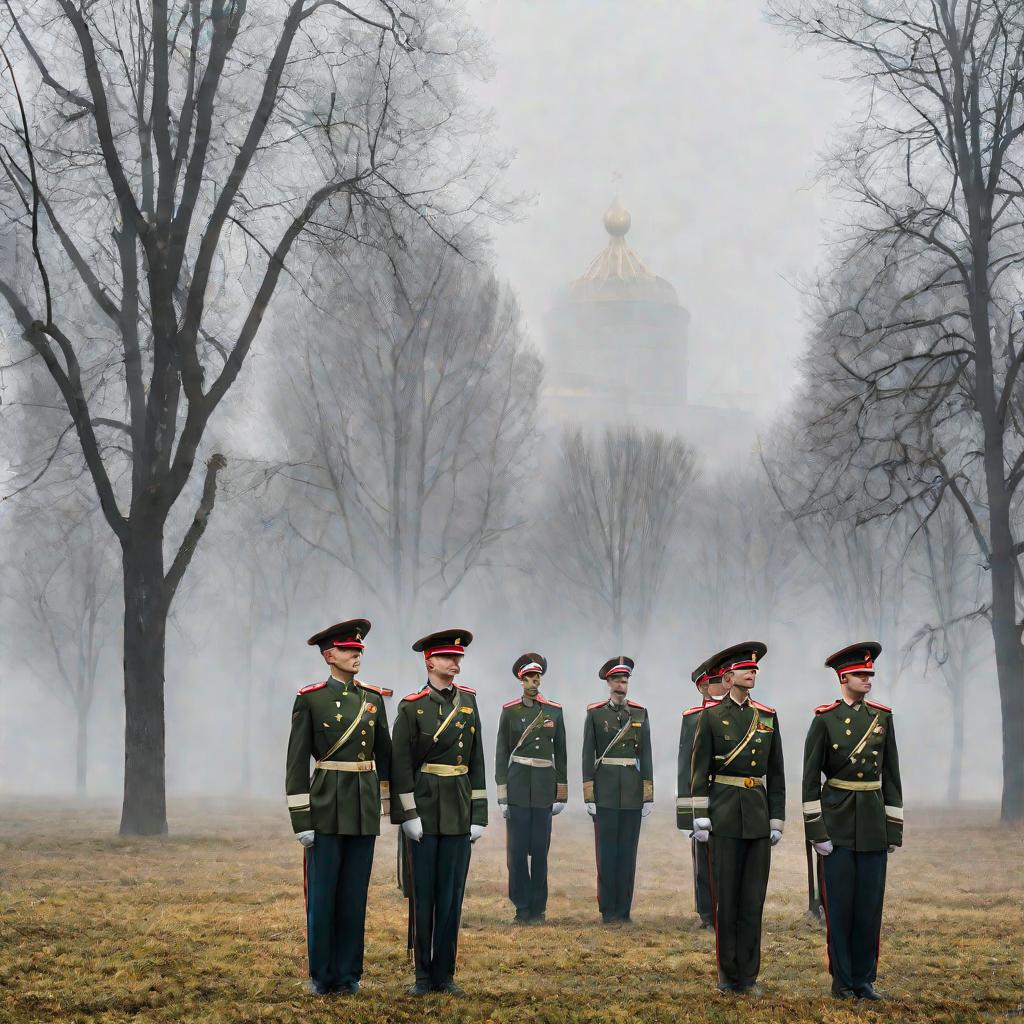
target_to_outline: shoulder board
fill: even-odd
[[[769,706],[761,703],[755,700],[751,699],[752,706],[762,711],[773,714],[776,714],[775,708]]]
[[[457,685],[456,688],[461,692],[467,692],[475,696],[477,692],[476,690],[462,685]]]
[[[403,698],[404,701],[413,701],[421,698],[427,695],[428,691],[428,687],[424,687],[422,690],[412,694],[410,694]]]
[[[609,701],[605,700],[603,701],[599,701],[588,705],[587,708],[588,711],[600,708],[606,705]]]
[[[521,703],[521,698],[516,698],[507,702],[502,705],[503,708],[508,708],[513,707]]]
[[[355,681],[357,686],[365,690],[373,692],[384,697],[389,697],[393,695],[394,691],[391,689],[380,687],[358,680]]]
[[[552,707],[561,709],[562,705],[559,703],[543,697],[538,695],[537,701],[544,705]]]
[[[318,690],[327,686],[327,681],[323,681],[317,683],[306,685],[296,692],[300,695]]]
[[[864,703],[873,708],[887,712],[891,712],[892,708],[882,704],[874,701],[866,700],[865,699]]]
[[[823,704],[815,708],[815,714],[818,715],[833,709],[838,706],[841,700],[837,699],[831,703]]]
[[[641,710],[645,710],[644,706],[631,700],[627,700],[626,704],[630,707]]]
[[[700,705],[689,708],[682,713],[683,717],[685,717],[690,715],[704,710],[704,705]]]

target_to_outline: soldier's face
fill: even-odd
[[[870,692],[872,686],[873,676],[863,672],[854,672],[844,674],[843,679],[843,683],[846,690],[852,695],[861,696]]]
[[[362,651],[354,648],[341,648],[333,647],[327,649],[323,654],[328,664],[342,672],[357,673],[361,666]]]
[[[541,681],[541,674],[536,672],[531,672],[524,675],[521,679],[523,691],[524,695],[531,699],[535,698],[539,692]]]
[[[609,686],[610,693],[614,695],[623,696],[627,694],[629,682],[629,676],[624,673],[617,673],[608,677],[607,681]]]
[[[748,690],[754,687],[756,681],[757,669],[750,668],[735,670],[726,674],[722,681],[727,681],[731,687],[737,687]]]
[[[710,682],[707,686],[707,692],[710,697],[717,698],[724,696],[728,691],[729,687],[725,683],[721,677],[717,677],[714,681]]]
[[[452,684],[455,677],[460,671],[461,655],[436,655],[426,660],[427,674],[442,684],[442,688]]]

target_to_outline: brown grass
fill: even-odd
[[[666,808],[647,820],[642,837],[635,928],[602,927],[596,918],[592,830],[582,813],[557,819],[551,857],[551,896],[547,925],[519,930],[509,924],[502,821],[491,827],[475,853],[465,907],[458,979],[469,995],[415,999],[403,993],[413,977],[405,948],[405,905],[393,887],[395,838],[389,825],[378,844],[368,924],[367,963],[362,992],[355,998],[315,998],[304,995],[305,964],[300,851],[287,830],[283,805],[173,805],[170,839],[124,841],[116,837],[117,808],[104,803],[76,808],[47,801],[0,805],[0,1022],[319,1022],[373,1024],[396,1021],[576,1024],[697,1020],[723,1022],[981,1021],[998,1019],[1017,1008],[1021,999],[1022,831],[998,828],[992,809],[959,814],[910,813],[907,847],[891,858],[879,984],[892,998],[885,1005],[835,1004],[828,997],[822,933],[804,919],[804,865],[798,824],[776,852],[765,918],[761,998],[736,1001],[716,994],[713,936],[696,928],[689,877],[689,851]]]

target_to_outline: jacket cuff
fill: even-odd
[[[496,788],[497,790],[497,800],[499,803],[503,803],[507,802],[508,795],[507,792],[507,784],[497,784]]]
[[[558,783],[556,786],[556,793],[555,802],[565,803],[568,799],[568,783]]]
[[[685,831],[693,831],[693,814],[691,797],[683,796],[677,798],[676,805],[677,829]]]
[[[885,805],[886,823],[886,840],[889,845],[898,846],[902,846],[903,824],[903,808],[894,806]]]
[[[769,820],[770,830],[774,830],[782,833],[784,830],[784,819],[773,818]]]
[[[653,802],[654,798],[654,787],[653,780],[644,779],[643,782],[643,802],[646,803]]]
[[[286,798],[291,820],[292,827],[295,834],[313,829],[310,805],[310,796],[308,792],[300,794],[288,794]]]
[[[391,820],[393,824],[401,824],[406,821],[414,819],[419,816],[415,801],[415,793],[397,793],[395,798],[390,801],[391,811]]]
[[[585,803],[591,803],[595,802],[594,791],[594,782],[592,781],[584,781],[583,786],[583,799]]]

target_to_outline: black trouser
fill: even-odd
[[[458,937],[465,886],[469,868],[471,844],[469,835],[435,835],[427,834],[418,842],[409,841],[407,848],[412,864],[415,937],[414,944],[417,982],[438,987],[452,980],[455,973]]]
[[[547,863],[552,827],[551,807],[522,807],[509,805],[509,816],[507,820],[507,862],[509,877],[509,897],[521,917],[537,917],[545,912],[548,894],[547,881]]]
[[[306,850],[306,901],[309,974],[313,982],[330,991],[359,980],[363,969],[364,935],[368,887],[371,873],[376,836],[349,836],[318,833],[312,846]]]
[[[876,978],[887,861],[887,851],[857,852],[848,848],[836,847],[824,859],[824,887],[823,892],[827,924],[829,967],[835,989],[851,989],[857,993]]]
[[[622,810],[597,806],[595,820],[599,910],[605,920],[629,919],[634,888],[637,852],[642,816],[641,810]]]
[[[693,856],[695,906],[698,914],[702,920],[712,918],[713,910],[711,891],[711,869],[707,844],[692,840]]]
[[[711,839],[713,875],[716,907],[715,922],[719,975],[719,984],[743,989],[755,983],[759,972],[762,916],[770,867],[771,851],[770,837],[747,839],[720,837],[713,834]]]

